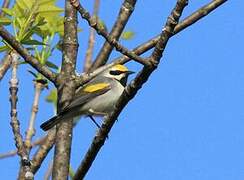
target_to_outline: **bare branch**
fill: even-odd
[[[90,27],[90,31],[88,44],[88,48],[86,52],[84,67],[84,72],[88,72],[89,68],[90,69],[92,62],[92,58],[94,46],[95,40],[95,31],[94,29]],[[99,6],[100,2],[100,0],[95,0],[93,10],[94,8],[93,16],[97,17],[98,13]]]
[[[58,77],[59,82],[58,83],[58,112],[62,110],[70,101],[74,97],[75,91],[75,82],[74,80],[75,76],[75,72],[77,53],[78,48],[77,29],[77,12],[75,8],[71,5],[69,0],[65,0],[65,9],[64,28],[63,51],[63,56],[62,63],[61,72]],[[70,155],[72,139],[72,135],[73,119],[71,118],[61,122],[57,125],[56,140],[55,145],[54,162],[52,176],[53,179],[66,180],[69,174]]]
[[[227,1],[228,0],[214,0],[206,5],[198,9],[198,10],[194,12],[183,20],[176,26],[172,35],[173,36],[177,34],[188,27],[195,23],[201,19],[206,16],[221,5]],[[160,34],[155,37],[140,45],[133,49],[133,53],[134,52],[138,55],[140,55],[149,50],[155,46],[160,37]],[[129,61],[130,59],[130,58],[126,56],[122,56],[120,57],[115,59],[112,61],[116,63],[114,64],[123,64]]]
[[[22,137],[20,131],[19,122],[17,118],[17,102],[18,98],[17,96],[18,86],[17,71],[18,61],[18,57],[17,53],[13,52],[11,53],[12,63],[12,76],[10,82],[10,92],[11,112],[11,122],[12,130],[14,135],[16,148],[17,148],[17,152],[18,154],[21,158],[21,166],[25,167],[24,168],[23,171],[21,170],[19,179],[33,179],[33,175],[30,168],[30,163]]]
[[[17,150],[15,149],[16,150],[12,150],[8,152],[0,154],[0,159],[2,159],[15,156],[17,154]],[[38,139],[31,144],[31,147],[34,147],[39,145],[42,144],[45,138],[46,137],[42,137]]]
[[[120,9],[120,11],[116,21],[114,24],[112,29],[109,35],[117,40],[118,40],[126,25],[129,19],[129,18],[133,11],[135,7],[135,5],[137,1],[135,0],[125,0],[122,5]],[[108,60],[111,53],[113,49],[113,47],[110,43],[106,41],[97,56],[92,66],[91,72],[92,71],[105,64]]]
[[[6,53],[2,60],[1,59],[0,68],[0,81],[2,79],[7,71],[11,66],[11,62],[12,64],[11,59],[9,53]]]
[[[35,93],[32,107],[31,116],[29,121],[29,125],[27,131],[26,130],[25,144],[27,152],[28,153],[30,152],[32,145],[31,143],[32,139],[32,138],[35,134],[35,125],[34,127],[37,111],[38,113],[38,108],[39,100],[41,92],[45,87],[45,84],[41,83],[42,82],[35,81],[34,83],[35,89]]]
[[[103,27],[99,26],[99,22],[98,22],[97,18],[92,18],[88,11],[85,10],[81,5],[78,0],[69,0],[71,1],[73,5],[79,12],[82,18],[84,18],[89,24],[92,27],[96,30],[98,34],[104,37],[108,43],[114,46],[116,50],[129,57],[133,60],[141,64],[145,65],[149,65],[149,62],[145,59],[139,56],[138,56],[133,52],[129,50],[120,44],[114,37],[110,36],[107,32]]]
[[[34,155],[31,162],[31,169],[34,175],[37,172],[41,165],[43,161],[53,146],[55,142],[56,129],[51,129],[45,137],[45,138],[41,144],[39,148]]]
[[[215,0],[204,6],[199,9],[183,20],[176,26],[172,35],[173,36],[196,22],[213,11],[225,2],[228,0]],[[117,58],[113,60],[111,64],[107,65],[92,72],[87,74],[85,73],[80,76],[76,78],[76,82],[77,86],[78,87],[87,82],[96,76],[102,71],[109,67],[113,66],[115,64],[123,64],[131,60],[130,59],[129,57],[123,55],[123,56]],[[160,34],[140,45],[133,49],[133,52],[137,54],[138,55],[140,55],[149,50],[153,48],[156,44],[160,37]]]
[[[139,73],[136,77],[125,89],[122,95],[119,99],[115,107],[115,110],[107,116],[105,118],[101,127],[98,132],[94,138],[90,147],[87,152],[78,169],[75,175],[74,180],[83,179],[94,161],[96,156],[103,145],[105,141],[107,136],[116,120],[123,109],[131,99],[135,96],[137,92],[148,79],[151,74],[157,67],[156,65],[159,63],[159,50],[162,55],[169,38],[168,33],[173,33],[174,28],[178,24],[179,18],[188,2],[187,0],[178,0],[176,5],[168,19],[164,28],[168,31],[166,33],[163,31],[157,44],[156,47],[157,58],[153,59],[151,66],[144,66],[143,70]]]
[[[23,47],[9,32],[1,25],[0,26],[0,36],[10,45],[18,52],[20,56],[22,56],[24,60],[28,63],[39,72],[44,75],[47,79],[51,81],[55,84],[56,84],[56,74],[49,69],[47,67],[40,64],[37,59],[36,59],[32,56],[29,54],[28,50]]]

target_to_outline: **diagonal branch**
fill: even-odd
[[[109,35],[117,40],[118,40],[126,25],[129,19],[131,14],[132,14],[136,4],[137,0],[125,0],[122,5],[118,16]],[[92,71],[99,67],[107,62],[110,55],[113,49],[113,48],[112,44],[106,41],[97,56],[92,66],[91,72]]]
[[[149,65],[148,61],[145,59],[139,56],[138,56],[133,52],[121,45],[114,37],[110,36],[107,32],[103,27],[99,26],[99,23],[97,19],[97,18],[92,18],[88,11],[82,7],[78,0],[70,0],[75,8],[78,10],[82,18],[84,18],[89,24],[92,27],[96,30],[98,34],[104,37],[108,43],[114,46],[116,50],[125,55],[129,57],[135,61],[141,64],[145,65]]]
[[[23,47],[9,32],[1,25],[0,26],[0,35],[8,44],[12,46],[15,51],[23,57],[23,59],[39,72],[43,75],[49,80],[56,84],[56,74],[49,69],[47,67],[40,64],[37,59],[36,59],[32,56],[29,54],[28,50]]]
[[[92,57],[94,48],[95,38],[95,31],[94,29],[90,27],[90,31],[88,43],[88,48],[86,52],[84,67],[84,72],[88,72],[88,71],[90,68],[92,64]],[[98,13],[99,6],[100,2],[100,0],[95,0],[93,10],[94,8],[93,16],[97,17]]]
[[[83,179],[94,161],[96,156],[103,145],[105,141],[107,136],[116,120],[123,109],[131,99],[135,96],[137,92],[148,79],[152,72],[156,69],[158,64],[160,60],[159,58],[155,59],[152,58],[152,62],[151,66],[144,66],[143,71],[139,72],[135,79],[127,86],[122,95],[119,99],[115,107],[115,110],[107,116],[105,118],[101,127],[98,132],[94,138],[90,147],[87,152],[78,169],[75,175],[74,180]],[[157,44],[155,49],[158,54],[158,48],[160,48],[161,57],[169,38],[168,33],[171,34],[178,23],[180,17],[182,13],[184,8],[187,6],[188,2],[187,0],[178,0],[176,5],[168,19],[164,28],[167,32],[163,31]]]
[[[18,150],[14,149],[16,150],[12,150],[8,152],[0,154],[0,159],[2,159],[14,156],[16,155]],[[34,147],[42,144],[44,141],[46,137],[45,135],[44,137],[42,137],[36,140],[32,143],[31,142],[31,147]]]
[[[177,34],[188,27],[201,19],[210,13],[221,5],[227,1],[228,0],[215,0],[202,7],[180,22],[175,28],[173,33],[171,37]],[[158,35],[133,49],[133,53],[134,52],[138,55],[140,55],[149,50],[153,48],[156,44],[160,37],[160,34]],[[77,87],[78,87],[82,84],[87,82],[91,79],[98,75],[101,71],[100,69],[98,69],[93,72],[88,74],[84,74],[78,77],[77,78]],[[111,65],[107,65],[105,66],[110,67],[115,64],[123,64],[131,60],[130,59],[130,58],[126,56],[123,55],[123,56],[117,58],[112,61]]]
[[[215,0],[203,6],[194,12],[183,20],[176,26],[172,35],[171,36],[171,37],[177,34],[188,27],[195,23],[201,19],[206,16],[220,6],[226,2],[228,1],[226,0]],[[156,44],[160,37],[160,34],[133,49],[133,53],[134,52],[138,55],[140,55],[149,50],[153,48]],[[122,56],[113,60],[113,62],[120,64],[123,64],[129,61],[130,59],[130,58],[126,56]]]
[[[45,138],[42,142],[38,149],[34,155],[31,162],[31,169],[33,174],[35,174],[39,169],[42,163],[49,152],[53,146],[55,142],[56,129],[51,129],[45,137]]]
[[[7,71],[11,66],[11,62],[12,64],[11,59],[9,52],[8,54],[7,52],[1,61],[0,66],[0,81],[2,79]]]

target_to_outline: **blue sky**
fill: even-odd
[[[240,180],[244,178],[244,113],[243,109],[244,103],[244,71],[243,50],[242,46],[244,39],[242,31],[244,27],[243,19],[244,15],[240,1],[229,1],[205,18],[172,38],[169,42],[160,65],[136,96],[121,114],[118,121],[113,128],[108,139],[98,155],[86,178],[88,180],[126,180],[135,179],[146,180],[150,179],[185,180]],[[135,31],[135,36],[131,41],[121,41],[127,48],[132,48],[159,33],[165,20],[175,3],[174,1],[145,0],[138,1],[135,11],[125,29]],[[0,153],[14,149],[14,143],[9,123],[8,81],[10,76],[9,72],[0,83],[0,98],[2,102],[0,106],[0,117],[1,121],[0,134]],[[74,130],[71,164],[76,170],[96,131],[95,126],[84,117]],[[29,118],[33,96],[32,78],[26,70],[31,67],[27,66],[19,69],[20,88],[19,93],[18,112],[23,134]],[[100,15],[110,29],[115,19],[121,2],[117,1],[103,0],[101,4]],[[15,179],[18,168],[18,157],[0,160],[1,175],[3,179]],[[53,115],[53,107],[42,99],[40,103],[39,113],[37,119],[37,137],[44,134],[38,125]],[[83,30],[79,35],[79,43],[78,72],[81,68],[82,61],[86,47],[88,27],[84,21],[79,24]],[[199,1],[190,1],[182,16],[185,17],[201,6],[210,1],[204,0]],[[37,175],[37,179],[43,179],[47,165],[50,161],[51,152]],[[129,62],[128,67],[136,71],[141,67]],[[95,50],[99,50],[102,44],[102,38],[98,38]],[[51,58],[57,65],[60,61],[60,54]],[[84,5],[88,10],[92,10],[92,3],[87,1]],[[45,90],[42,94],[42,98],[46,97],[49,91]],[[113,53],[111,57],[117,57],[119,53]],[[62,7],[62,3],[57,3]]]

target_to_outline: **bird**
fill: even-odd
[[[119,98],[122,94],[125,88],[129,75],[135,72],[128,70],[128,68],[122,64],[118,64],[106,69],[88,82],[84,85],[78,88],[75,93],[74,97],[66,107],[60,112],[56,115],[50,119],[41,124],[41,130],[47,131],[62,121],[73,118],[79,116],[84,116],[82,115],[89,116],[94,122],[93,116],[104,116],[113,111],[115,105]]]

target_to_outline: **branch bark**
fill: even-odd
[[[202,7],[194,12],[179,23],[175,28],[173,33],[171,37],[177,34],[201,19],[210,13],[221,5],[227,1],[228,0],[215,0]],[[160,34],[156,36],[145,42],[133,49],[133,52],[137,54],[138,55],[140,55],[153,48],[156,44],[160,37]],[[82,76],[77,77],[76,83],[78,87],[84,83],[88,82],[89,80],[93,78],[101,72],[100,68],[93,72],[86,74],[87,73],[80,75]],[[117,58],[113,60],[111,64],[101,68],[101,69],[105,69],[106,67],[110,67],[115,64],[123,64],[131,60],[130,59],[130,58],[124,55],[122,56]]]
[[[0,81],[1,81],[7,71],[11,66],[11,62],[12,64],[11,59],[11,58],[9,54],[10,53],[6,53],[2,60],[1,59],[0,68]]]
[[[75,72],[77,53],[78,48],[77,31],[77,12],[75,8],[71,5],[69,0],[65,0],[65,5],[64,31],[63,50],[63,57],[61,71],[58,77],[58,111],[62,110],[66,106],[68,105],[70,101],[73,97],[75,92]],[[57,129],[56,136],[53,171],[52,174],[53,179],[63,180],[67,179],[69,173],[70,155],[72,139],[72,134],[73,118],[59,123],[56,128]]]
[[[18,83],[17,74],[18,58],[19,56],[14,52],[11,53],[12,63],[12,74],[9,84],[10,82],[10,89],[9,87],[10,93],[11,111],[10,116],[11,114],[11,125],[15,140],[15,144],[17,149],[17,154],[20,156],[21,160],[21,166],[19,175],[19,179],[33,179],[33,175],[30,168],[30,163],[29,159],[23,140],[22,136],[20,132],[19,122],[17,118],[17,103],[18,99],[17,95],[18,89]]]
[[[95,31],[94,29],[90,27],[90,31],[88,44],[88,48],[86,52],[84,67],[84,72],[89,72],[87,71],[91,68],[92,62],[92,57],[94,48],[95,38]],[[93,10],[94,8],[93,15],[95,17],[97,17],[98,13],[99,6],[100,2],[100,0],[95,0]]]
[[[41,83],[42,82],[35,81],[34,83],[35,89],[35,93],[32,107],[31,116],[29,121],[29,125],[27,131],[26,130],[25,144],[28,155],[30,151],[32,146],[32,138],[35,134],[35,126],[36,115],[38,111],[38,107],[40,95],[42,90],[45,88],[45,84]]]
[[[56,84],[56,74],[49,69],[47,67],[40,64],[37,59],[36,59],[32,56],[29,54],[28,50],[23,47],[9,32],[1,25],[0,26],[0,35],[8,44],[12,46],[12,47],[19,55],[23,57],[24,60],[28,63],[35,69],[42,74],[49,80]]]
[[[78,169],[73,179],[76,180],[83,179],[94,161],[96,156],[103,145],[105,141],[107,136],[116,120],[123,109],[131,99],[135,96],[138,91],[142,86],[148,79],[152,72],[156,69],[167,43],[169,38],[170,38],[169,34],[172,34],[175,27],[177,25],[184,8],[187,6],[188,2],[187,0],[178,0],[175,7],[172,11],[163,29],[167,31],[163,31],[156,45],[155,50],[152,55],[152,58],[150,58],[151,64],[150,66],[144,66],[143,71],[139,72],[135,79],[126,87],[122,95],[116,104],[114,111],[107,116],[105,118],[101,127],[98,132],[94,138],[90,147],[87,152]]]
[[[129,19],[131,14],[132,14],[136,4],[137,0],[125,0],[122,5],[120,9],[120,11],[111,31],[109,34],[109,36],[113,37],[114,39],[118,40],[126,25]],[[92,66],[91,71],[92,71],[105,64],[108,60],[113,48],[112,44],[106,41],[97,56]]]
[[[88,11],[82,7],[78,0],[70,0],[75,8],[78,10],[82,18],[84,18],[89,24],[92,27],[96,30],[99,35],[103,36],[110,45],[114,46],[116,50],[125,55],[129,57],[133,60],[144,65],[148,65],[148,64],[147,60],[137,55],[132,51],[131,51],[119,43],[113,36],[109,35],[105,29],[103,27],[99,26],[99,22],[98,22],[97,18],[92,18]]]

